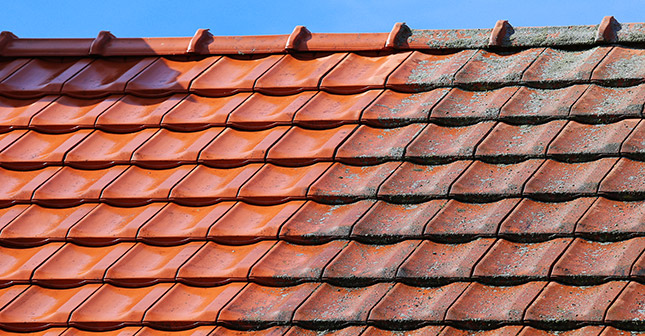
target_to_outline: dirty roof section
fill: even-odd
[[[103,31],[94,39],[21,39],[7,31],[0,34],[0,323],[3,335],[364,335],[569,335],[645,335],[645,83],[645,27],[641,24],[622,24],[609,16],[595,26],[525,28],[500,21],[490,30],[416,30],[398,22],[390,33],[358,34],[314,34],[300,25],[290,35],[218,37],[202,29],[187,38],[119,38]]]

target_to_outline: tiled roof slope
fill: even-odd
[[[417,31],[398,23],[391,34],[314,34],[299,26],[292,35],[260,37],[214,37],[202,29],[191,39],[119,39],[104,31],[97,39],[58,40],[19,39],[9,33],[0,34],[0,245],[0,326],[2,334],[75,335],[184,335],[595,335],[645,335],[645,104],[645,27],[641,24],[622,24],[607,17],[600,26],[576,27],[514,28],[502,21],[493,30]]]

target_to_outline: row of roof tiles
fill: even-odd
[[[190,91],[204,96],[225,96],[237,93],[254,91],[274,95],[284,95],[313,90],[320,90],[340,94],[355,94],[371,89],[387,88],[410,92],[452,85],[478,89],[521,84],[550,87],[561,87],[576,83],[592,82],[619,86],[640,84],[644,75],[642,71],[645,58],[645,50],[620,47],[598,47],[582,51],[571,51],[539,48],[513,53],[498,53],[482,50],[466,50],[450,54],[425,54],[417,51],[382,55],[365,55],[350,53],[299,55],[275,55],[259,58],[236,58],[220,56],[191,61],[183,61],[164,58],[72,59],[17,59],[2,61],[0,75],[0,94],[20,98],[30,98],[59,94],[88,98],[102,97],[111,94],[131,93],[142,96],[155,97]]]
[[[448,323],[462,327],[493,327],[502,324],[527,324],[540,327],[555,327],[562,328],[601,323],[632,329],[642,327],[643,312],[637,308],[645,292],[645,285],[634,282],[613,281],[600,285],[584,287],[562,285],[554,282],[530,282],[519,286],[500,287],[458,282],[439,287],[413,287],[402,284],[382,283],[360,288],[345,288],[326,284],[308,283],[290,287],[267,287],[255,284],[233,283],[217,287],[207,288],[165,283],[143,288],[129,288],[92,284],[70,289],[51,289],[35,286],[12,286],[2,290],[3,302],[10,302],[0,312],[0,326],[9,330],[24,331],[40,330],[47,327],[70,326],[93,330],[109,330],[131,325],[147,325],[165,329],[183,329],[203,324],[219,324],[238,327],[252,327],[290,324],[319,329],[371,324],[387,328],[406,327]],[[29,322],[25,322],[25,316],[30,316]]]
[[[163,38],[118,38],[107,31],[101,31],[95,39],[41,39],[19,38],[7,30],[0,34],[0,56],[76,56],[99,55],[105,56],[154,55],[235,54],[276,53],[307,51],[350,51],[408,49],[448,49],[493,47],[574,46],[587,46],[612,43],[640,43],[644,41],[642,34],[643,23],[631,23],[621,24],[611,16],[606,16],[599,25],[556,27],[513,27],[505,20],[498,21],[493,29],[429,30],[413,30],[403,23],[396,23],[390,33],[337,34],[321,33],[312,33],[303,26],[297,26],[290,35],[244,36],[214,36],[206,29],[198,29],[193,37]]]
[[[459,200],[483,202],[522,196],[540,200],[567,200],[582,196],[602,195],[614,199],[642,199],[645,194],[645,163],[624,158],[605,158],[581,163],[567,163],[550,160],[532,159],[513,164],[492,164],[479,161],[458,161],[441,165],[421,165],[408,162],[388,162],[372,166],[353,166],[340,163],[321,163],[300,167],[283,167],[270,164],[250,164],[235,168],[212,168],[202,165],[185,165],[169,169],[149,169],[120,165],[100,170],[83,170],[67,167],[51,167],[30,171],[17,171],[1,169],[0,202],[3,206],[32,202],[47,206],[62,207],[100,201],[119,206],[134,206],[169,200],[187,205],[205,205],[227,200],[241,200],[255,204],[276,204],[291,200],[310,199],[325,203],[347,203],[362,199],[383,199],[396,203],[416,203],[436,198],[455,198]]]
[[[295,336],[299,335],[316,336],[415,336],[423,335],[428,336],[552,336],[556,335],[561,336],[637,336],[645,334],[633,331],[625,331],[609,326],[588,326],[568,331],[546,331],[528,326],[507,326],[489,330],[464,330],[448,326],[429,326],[407,331],[386,330],[371,326],[354,326],[336,330],[311,330],[295,326],[291,327],[283,326],[277,326],[259,330],[243,331],[228,329],[224,327],[204,326],[181,331],[159,330],[147,327],[126,327],[112,331],[93,332],[74,328],[56,327],[50,328],[43,331],[29,333],[29,335],[38,336],[90,336],[94,335],[115,336],[284,336]],[[24,333],[4,332],[8,336],[26,335]]]
[[[616,123],[592,125],[560,120],[538,125],[525,125],[517,126],[504,123],[485,122],[463,127],[446,127],[433,124],[413,124],[403,127],[383,129],[366,126],[346,125],[331,129],[315,130],[298,127],[278,126],[264,131],[240,131],[230,128],[213,127],[202,131],[182,132],[151,128],[137,132],[122,134],[108,133],[103,131],[81,130],[64,134],[48,134],[35,131],[17,130],[0,135],[0,166],[11,170],[25,170],[64,165],[82,169],[108,168],[115,165],[132,164],[145,168],[159,169],[176,167],[182,164],[202,163],[212,167],[223,168],[239,167],[251,163],[269,163],[281,166],[303,166],[321,162],[335,161],[355,165],[372,165],[388,161],[410,161],[423,164],[442,163],[466,159],[475,159],[489,163],[516,162],[530,158],[546,157],[565,162],[594,160],[604,157],[624,156],[637,160],[645,159],[645,124],[637,119],[627,119]]]
[[[247,281],[272,286],[294,285],[305,282],[322,281],[342,286],[371,284],[388,280],[426,286],[468,280],[497,285],[549,279],[570,284],[583,285],[623,279],[642,280],[645,276],[645,237],[615,242],[593,242],[582,239],[558,238],[538,243],[517,243],[501,239],[484,238],[461,244],[441,244],[428,241],[408,240],[388,245],[372,245],[351,241],[336,240],[320,245],[296,245],[285,242],[265,241],[249,245],[230,246],[209,242],[193,242],[176,246],[154,246],[141,243],[121,243],[105,247],[86,247],[72,244],[52,243],[32,248],[0,248],[0,285],[32,283],[57,288],[67,288],[85,284],[106,282],[119,286],[145,286],[165,282],[178,282],[200,286],[214,286],[236,281]]]
[[[434,123],[452,126],[462,126],[488,120],[500,120],[513,124],[534,124],[556,119],[573,119],[586,123],[605,123],[627,118],[641,118],[644,102],[645,85],[626,88],[608,88],[592,85],[576,85],[564,89],[546,90],[523,87],[510,87],[482,92],[457,89],[440,89],[414,94],[397,93],[389,90],[371,90],[358,95],[335,95],[322,92],[306,92],[289,96],[271,96],[243,93],[221,98],[209,98],[179,94],[164,98],[140,98],[129,95],[87,100],[67,97],[51,96],[30,100],[0,98],[0,131],[5,132],[16,129],[31,129],[48,133],[64,133],[81,129],[96,128],[108,132],[127,133],[149,128],[165,128],[176,131],[196,131],[225,126],[248,131],[267,130],[276,126],[296,125],[312,129],[327,129],[349,124],[365,124],[375,127],[393,127],[415,123]]]
[[[141,207],[122,208],[101,204],[87,204],[71,208],[59,209],[45,208],[35,205],[16,205],[0,210],[0,241],[3,245],[29,247],[56,241],[68,241],[87,246],[102,246],[118,242],[139,241],[157,245],[173,245],[208,239],[224,244],[249,244],[263,240],[279,239],[302,244],[317,244],[335,240],[352,239],[367,243],[387,243],[409,239],[430,239],[442,242],[464,242],[480,237],[509,239],[513,241],[534,242],[556,237],[571,237],[578,236],[598,241],[610,241],[642,235],[643,217],[645,213],[645,202],[612,201],[604,198],[580,198],[569,202],[544,203],[527,199],[508,199],[491,203],[464,203],[457,201],[434,200],[426,203],[411,205],[369,201],[361,201],[344,205],[328,205],[311,202],[294,201],[275,206],[257,206],[244,203],[224,202],[204,207],[188,207],[175,204],[155,203]]]

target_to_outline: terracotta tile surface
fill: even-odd
[[[231,57],[223,57],[219,59],[209,68],[193,80],[190,86],[190,91],[201,95],[210,96],[226,96],[240,92],[248,92],[252,91],[257,80],[261,76],[277,62],[281,60],[284,56],[276,55],[271,55],[266,57],[249,59],[239,59]]]
[[[202,97],[195,95],[190,95],[183,99],[165,114],[161,122],[161,126],[178,131],[193,131],[205,129],[214,126],[225,126],[230,113],[247,99],[250,97],[250,93],[240,93],[232,96],[217,98]]]
[[[450,90],[446,88],[424,92],[414,93],[402,93],[390,90],[386,90],[371,104],[365,109],[361,117],[361,121],[369,125],[377,127],[392,127],[409,124],[415,122],[426,122],[430,115],[430,111]]]
[[[122,38],[103,30],[96,38],[52,39],[18,37],[5,31],[0,38],[0,334],[57,336],[360,335],[596,336],[643,335],[645,260],[645,157],[643,23],[625,23],[608,16],[598,25],[553,27],[518,27],[501,20],[491,29],[423,30],[396,23],[390,33],[321,33],[298,25],[291,34],[259,36],[217,36],[201,28],[192,37]]]
[[[259,91],[279,95],[291,94],[307,90],[317,90],[321,79],[336,65],[348,55],[342,53],[333,53],[329,54],[315,54],[287,55],[279,60],[275,66],[257,79],[254,88]]]
[[[164,58],[159,58],[144,70],[128,82],[126,88],[125,92],[143,96],[162,96],[177,92],[187,92],[190,84],[193,79],[217,60],[217,57],[210,57],[197,61],[175,61]]]
[[[346,94],[362,92],[369,89],[380,88],[384,88],[387,77],[411,54],[406,52],[382,56],[368,56],[351,53],[341,61],[335,68],[325,75],[320,84],[320,89],[328,92]]]
[[[293,122],[298,125],[309,128],[331,128],[346,124],[350,124],[357,123],[362,116],[364,117],[369,115],[369,110],[367,106],[378,97],[386,95],[388,91],[381,96],[382,90],[370,90],[363,93],[352,95],[347,95],[333,94],[325,92],[319,92],[300,109],[293,118]]]
[[[321,285],[297,310],[294,315],[293,321],[306,326],[314,323],[317,325],[326,325],[336,327],[354,324],[366,323],[371,309],[392,287],[392,284],[382,283],[366,287],[358,288],[350,288],[338,287],[326,284]]]
[[[393,89],[412,92],[419,91],[425,91],[437,87],[446,86],[452,84],[456,72],[465,65],[467,61],[475,55],[476,50],[464,50],[459,52],[446,54],[430,54],[417,51],[413,52],[411,56],[403,62],[400,67],[392,73],[388,79],[387,87]]]
[[[344,163],[358,165],[370,165],[386,161],[402,160],[407,146],[423,129],[425,125],[421,124],[412,124],[404,127],[385,129],[374,128],[367,126],[360,126],[356,130],[338,149],[335,156],[336,160]]]

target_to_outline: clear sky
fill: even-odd
[[[543,26],[599,24],[603,16],[613,15],[621,22],[645,22],[645,0],[546,0],[538,1],[516,0],[373,0],[320,0],[316,1],[300,0],[271,1],[239,0],[37,0],[3,0],[0,16],[0,30],[8,30],[21,37],[95,37],[100,30],[108,30],[118,37],[192,36],[197,28],[209,28],[214,35],[244,35],[289,34],[296,25],[305,25],[311,32],[388,32],[395,22],[406,22],[412,29],[492,28],[497,20],[505,19],[515,26]]]

